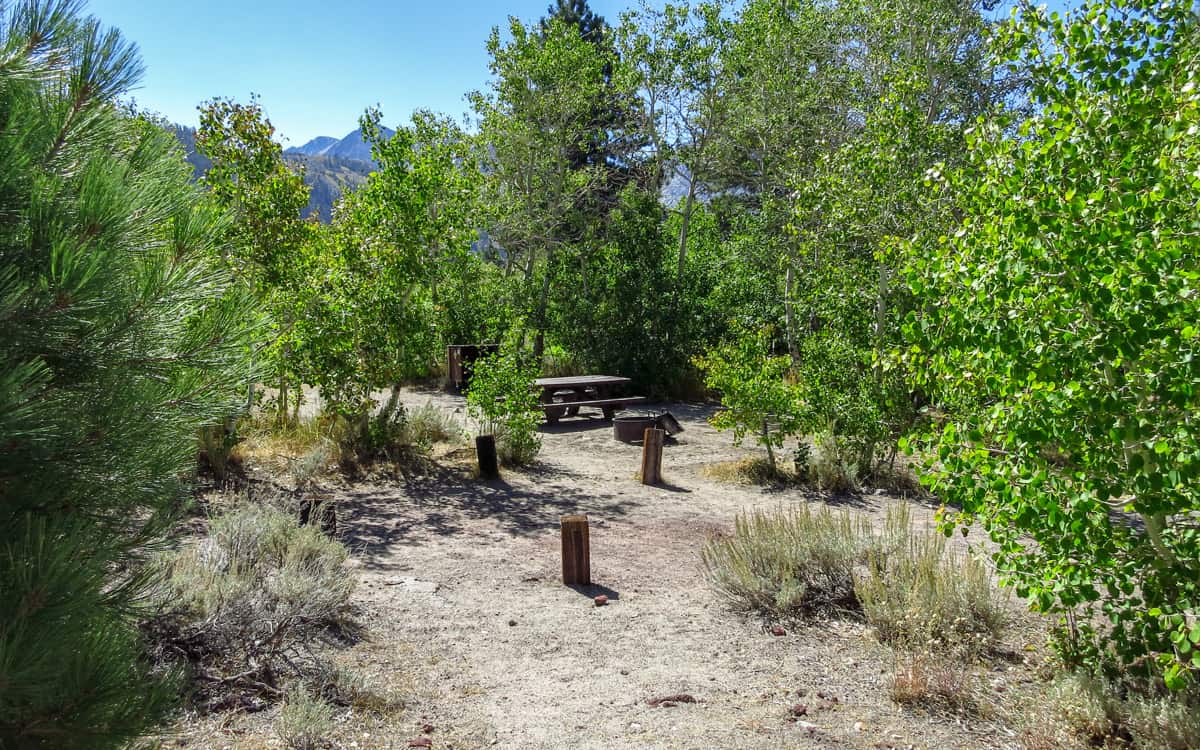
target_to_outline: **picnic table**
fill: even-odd
[[[540,378],[534,384],[541,389],[540,403],[549,423],[554,423],[564,416],[576,416],[581,407],[600,407],[605,419],[611,419],[617,408],[643,402],[646,398],[638,396],[617,397],[612,395],[631,382],[631,378],[608,375],[583,375],[579,376]]]

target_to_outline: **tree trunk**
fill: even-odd
[[[534,361],[540,363],[543,355],[544,350],[546,323],[546,317],[550,287],[550,268],[547,267],[542,287],[536,318],[536,332],[533,353]]]
[[[767,451],[769,468],[773,474],[776,470],[776,462],[774,452],[770,441],[769,424],[769,420],[764,417],[762,425],[762,439]]]
[[[799,356],[795,328],[795,312],[792,297],[794,282],[794,271],[789,261],[785,276],[784,304],[785,308],[785,323],[788,351],[793,363],[799,362]]]
[[[876,385],[880,387],[882,380],[882,357],[885,343],[886,311],[886,295],[888,291],[889,275],[888,268],[882,263],[879,267],[879,272],[875,313],[875,349],[876,359],[874,370]]]
[[[682,278],[685,271],[689,227],[695,199],[696,186],[694,176],[689,182],[689,188],[681,215],[678,256],[678,276]]]
[[[286,374],[281,374],[280,379],[276,420],[277,426],[283,427],[287,421],[288,391],[288,383]],[[286,361],[286,350],[284,360]]]

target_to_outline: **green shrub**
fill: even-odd
[[[536,365],[522,362],[511,353],[482,358],[476,361],[467,398],[469,414],[476,423],[479,434],[495,435],[498,457],[506,465],[525,465],[532,462],[540,450],[541,440],[537,432],[543,418],[537,391],[532,387],[538,372]]]
[[[399,400],[399,388],[394,386],[389,399],[378,409],[374,400],[368,398],[354,408],[340,406],[323,418],[329,423],[329,434],[338,448],[340,463],[367,462],[381,458],[396,461],[410,446],[406,409]]]
[[[311,526],[300,526],[294,517],[270,505],[246,504],[213,520],[208,534],[165,560],[168,576],[160,596],[163,612],[154,629],[171,651],[184,653],[200,667],[196,675],[201,685],[222,684],[276,697],[280,694],[280,673],[286,670],[301,676],[320,667],[304,646],[329,629],[345,625],[354,581],[345,567],[347,549]]]
[[[586,370],[580,362],[578,357],[561,346],[556,344],[547,345],[543,358],[542,373],[545,377],[563,377],[581,375],[585,374]]]
[[[945,536],[931,532],[912,532],[907,514],[889,508],[887,525],[893,538],[906,535],[908,542],[871,561],[865,572],[856,575],[855,590],[867,619],[881,640],[905,651],[971,660],[994,647],[1006,622],[1003,599],[991,580],[989,569],[973,555],[947,551]]]
[[[319,697],[312,695],[300,685],[292,685],[287,692],[285,702],[275,723],[275,730],[286,747],[290,750],[316,750],[329,744],[328,738],[333,728],[333,707]]]
[[[407,415],[405,440],[409,443],[420,448],[427,449],[436,443],[458,443],[463,437],[463,428],[451,414],[429,402],[409,411]]]
[[[735,446],[748,435],[754,435],[758,444],[765,448],[772,473],[776,470],[775,450],[783,446],[785,439],[797,433],[801,426],[798,416],[797,390],[785,380],[791,367],[790,357],[772,355],[772,330],[764,329],[759,331],[740,331],[735,341],[713,349],[694,360],[694,364],[705,372],[705,385],[721,394],[722,408],[709,421],[719,430],[733,429]]]
[[[737,515],[733,536],[712,536],[701,549],[701,557],[706,576],[712,585],[738,609],[779,617],[789,617],[859,610],[854,591],[854,571],[872,556],[881,553],[882,538],[875,534],[868,518],[830,511],[827,507],[816,510],[806,504],[797,509],[766,513],[758,511]]]
[[[852,491],[858,488],[859,466],[857,459],[847,448],[846,439],[835,434],[830,430],[817,435],[814,441],[814,448],[811,454],[809,475],[819,489],[835,493]]]

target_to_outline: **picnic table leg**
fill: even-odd
[[[547,423],[552,424],[557,423],[567,410],[566,407],[558,406],[553,406],[544,408],[547,421]]]
[[[586,394],[575,390],[574,389],[571,393],[564,395],[563,400],[578,401],[586,399]],[[574,416],[578,415],[580,407],[578,406],[569,406],[566,412],[566,416]]]

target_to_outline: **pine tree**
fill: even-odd
[[[151,582],[146,563],[181,504],[196,454],[196,430],[236,410],[248,373],[244,353],[255,330],[246,313],[251,307],[216,261],[226,218],[189,181],[190,169],[170,132],[123,112],[114,101],[137,81],[142,69],[135,46],[80,11],[73,0],[37,0],[0,6],[0,748],[84,748],[120,746],[153,725],[170,706],[171,682],[145,665],[136,620]]]
[[[569,26],[577,27],[582,38],[594,44],[600,45],[604,43],[604,37],[608,30],[606,20],[601,16],[595,14],[586,0],[558,0],[547,7],[546,16],[541,23],[544,33],[551,19],[557,19]]]

